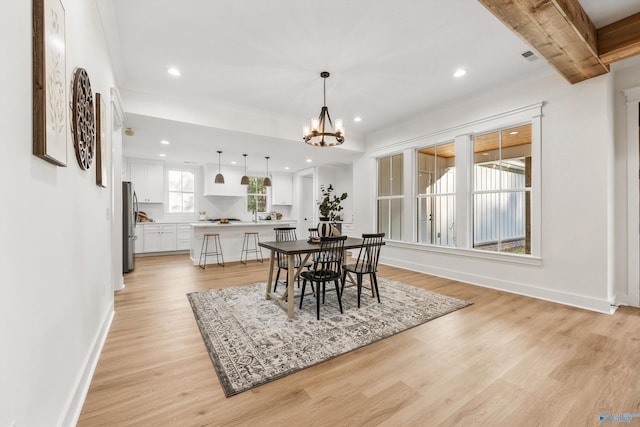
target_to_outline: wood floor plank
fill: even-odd
[[[186,294],[194,291],[223,288],[264,281],[268,272],[268,263],[229,263],[224,267],[193,268],[186,254],[137,258],[135,271],[126,275],[126,287],[115,295],[116,313],[79,420],[78,426],[131,426],[382,425],[386,426],[463,425],[597,425],[597,416],[602,410],[612,413],[640,413],[640,384],[637,380],[640,363],[640,309],[622,308],[610,316],[382,265],[379,275],[473,302],[471,306],[357,350],[232,397],[225,398],[194,319]]]

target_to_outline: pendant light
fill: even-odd
[[[247,154],[243,154],[244,158],[244,176],[242,176],[240,185],[249,185],[249,178],[247,175],[247,169],[246,162]]]
[[[268,163],[268,161],[270,157],[266,156],[268,157],[265,157],[266,161],[266,168],[267,172],[263,184],[264,187],[271,187],[271,180],[269,176]]]
[[[220,158],[222,151],[217,151],[217,152],[219,156],[219,171],[217,175],[215,177],[215,181],[213,181],[217,184],[224,184],[224,177],[221,173]]]

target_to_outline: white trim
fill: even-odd
[[[500,252],[494,252],[470,248],[466,248],[443,246],[418,243],[413,243],[391,240],[386,240],[386,245],[390,247],[395,247],[417,251],[436,253],[488,260],[515,264],[519,264],[539,266],[542,265],[542,259],[531,255],[523,255]]]
[[[487,288],[498,290],[557,303],[607,314],[613,314],[617,308],[607,300],[600,299],[579,295],[566,293],[513,282],[489,277],[468,274],[457,271],[427,266],[398,259],[380,258],[380,264],[388,265],[422,273],[433,275]]]
[[[628,296],[627,300],[629,305],[640,308],[640,213],[639,200],[640,184],[639,140],[640,94],[640,86],[624,90],[627,102],[627,261],[628,279],[627,288]]]
[[[426,144],[435,145],[442,142],[453,140],[458,136],[466,134],[477,134],[486,132],[497,127],[501,127],[524,122],[530,122],[532,117],[541,116],[545,101],[536,103],[508,110],[500,113],[447,128],[393,143],[388,144],[374,149],[369,152],[370,157],[383,157],[389,155],[390,152],[399,152],[407,148],[414,149],[417,147],[415,144],[426,139],[437,137],[435,141],[425,143],[424,141],[420,144]]]
[[[100,356],[111,326],[114,315],[114,307],[112,302],[95,337],[90,350],[87,355],[83,364],[83,368],[75,383],[71,393],[68,397],[65,409],[61,415],[56,425],[62,427],[75,426],[78,420],[85,400]]]

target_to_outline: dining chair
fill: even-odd
[[[316,300],[317,316],[317,320],[320,320],[320,297],[322,292],[323,304],[327,282],[334,282],[340,310],[343,313],[339,283],[342,277],[342,261],[344,250],[344,243],[348,236],[336,236],[334,237],[321,237],[320,250],[317,255],[312,268],[300,274],[303,280],[300,302],[300,308],[302,308],[303,300],[307,281],[315,285],[314,293]]]
[[[360,299],[362,291],[362,282],[363,276],[368,274],[370,278],[371,286],[374,287],[378,302],[380,304],[380,298],[376,276],[379,257],[385,233],[377,233],[375,234],[362,234],[363,243],[359,251],[358,257],[355,264],[349,264],[343,266],[341,294],[344,290],[344,286],[347,273],[352,273],[357,275],[357,288],[358,308],[360,308]]]
[[[276,237],[276,241],[280,242],[285,241],[293,241],[297,240],[296,231],[296,227],[276,227],[274,229]],[[288,270],[288,264],[287,255],[276,253],[278,268],[273,292],[275,292],[277,288],[279,278],[282,270]],[[302,259],[301,255],[295,255],[295,269],[299,268],[302,263]],[[305,263],[305,267],[309,268],[312,264],[309,262]],[[286,280],[282,282],[287,286]],[[298,281],[299,283],[299,276]]]

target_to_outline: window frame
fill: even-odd
[[[456,247],[457,236],[456,235],[456,214],[455,207],[457,199],[457,189],[455,183],[458,177],[457,164],[454,165],[454,188],[453,192],[441,192],[437,190],[431,193],[421,193],[419,186],[419,177],[421,172],[420,167],[420,151],[432,148],[435,148],[434,163],[438,158],[438,147],[442,147],[450,144],[454,144],[454,155],[453,153],[454,162],[456,162],[455,145],[455,140],[449,140],[421,147],[415,148],[415,170],[414,179],[416,183],[415,197],[416,207],[414,214],[416,223],[415,236],[415,241],[420,244],[449,247]],[[431,200],[433,203],[452,196],[454,197],[453,220],[453,226],[452,235],[453,245],[438,243],[435,244],[432,237],[432,242],[420,242],[420,228],[419,224],[420,218],[418,214],[421,200]]]
[[[382,200],[389,200],[389,210],[388,215],[389,220],[387,229],[391,232],[392,226],[391,220],[392,202],[394,200],[401,200],[400,211],[400,239],[391,239],[390,232],[385,235],[385,239],[390,240],[403,241],[402,238],[405,234],[404,229],[404,218],[406,210],[405,196],[406,190],[406,181],[405,177],[406,171],[406,157],[404,152],[394,152],[376,159],[375,202],[375,206],[374,210],[375,214],[375,228],[377,232],[381,232],[379,228],[379,202]],[[382,196],[379,195],[379,190],[380,181],[379,176],[380,164],[380,160],[387,158],[390,158],[390,181],[389,185],[390,193],[393,193],[393,187],[392,183],[393,175],[393,157],[402,155],[402,187],[401,185],[402,194],[393,194]]]
[[[269,212],[270,207],[269,202],[270,204],[270,191],[263,186],[265,190],[264,194],[256,193],[249,193],[249,189],[251,188],[251,180],[264,180],[264,177],[256,176],[248,176],[250,184],[247,187],[246,199],[245,208],[247,213],[253,213],[253,210],[249,210],[249,200],[252,198],[261,197],[265,198],[265,211],[256,211],[256,213],[264,213]],[[256,207],[258,204],[256,201]]]
[[[172,215],[197,214],[199,209],[198,194],[199,187],[198,185],[199,173],[197,169],[178,166],[165,166],[165,175],[164,198],[166,202],[165,205],[165,214]],[[186,212],[182,210],[179,212],[170,212],[170,193],[175,193],[175,191],[171,191],[169,185],[169,176],[172,171],[185,172],[193,174],[194,184],[194,188],[193,192],[194,202],[193,204],[194,208],[194,212]],[[180,193],[186,193],[191,194],[191,192],[180,191]]]
[[[405,223],[414,228],[403,233],[404,239],[400,241],[388,241],[389,245],[429,252],[449,254],[516,264],[542,265],[541,240],[541,211],[541,168],[542,122],[544,102],[537,102],[465,123],[459,124],[402,141],[379,147],[370,152],[371,171],[376,177],[371,189],[373,214],[373,227],[377,228],[377,205],[378,201],[377,182],[378,159],[402,152],[404,156],[405,179],[404,184],[404,199]],[[472,186],[473,146],[472,139],[474,135],[528,123],[531,123],[531,188],[530,192],[531,206],[531,254],[515,254],[503,252],[494,252],[473,248],[473,203]],[[417,176],[417,150],[430,146],[444,143],[455,139],[456,167],[456,247],[417,243],[417,185],[412,177]],[[460,173],[464,168],[465,174]]]

